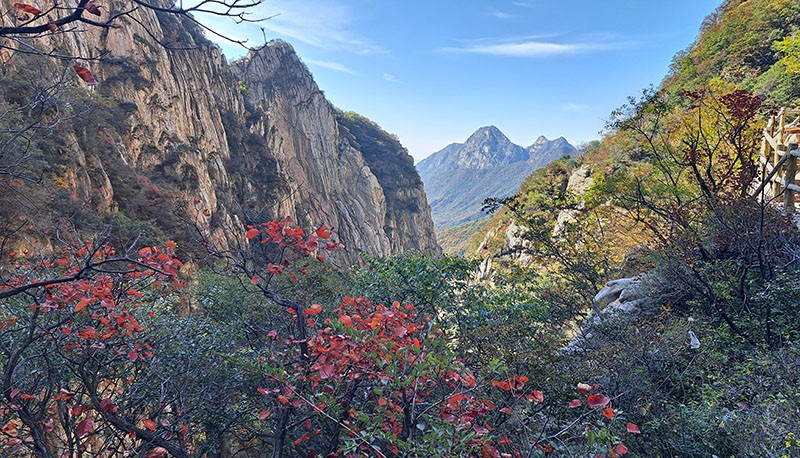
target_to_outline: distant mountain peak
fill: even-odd
[[[546,137],[542,135],[537,138],[534,143],[527,147],[526,149],[531,152],[537,152],[548,148],[551,144],[556,141],[549,141]]]
[[[478,140],[490,138],[508,139],[496,126],[491,125],[489,126],[485,126],[478,129],[470,136],[466,143],[468,143],[473,140]]]
[[[510,145],[513,145],[509,139],[495,126],[486,126],[478,129],[470,136],[464,144],[466,148],[477,151],[482,150],[486,153],[488,153],[506,148]]]
[[[493,125],[488,125],[490,126],[484,126],[479,128],[475,131],[473,135],[479,133],[486,132],[494,134],[504,135],[500,130],[500,129]]]
[[[476,130],[458,150],[454,157],[457,168],[472,169],[487,169],[498,165],[528,160],[528,154],[524,149],[513,143],[495,126],[485,126]]]
[[[550,141],[542,135],[528,148],[513,144],[495,125],[478,128],[464,143],[454,143],[424,159],[417,166],[423,180],[432,210],[436,226],[440,228],[452,226],[481,217],[482,201],[488,197],[505,197],[515,192],[524,179],[534,170],[575,150],[565,141]]]

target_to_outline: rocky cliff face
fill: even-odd
[[[75,140],[64,145],[57,179],[79,200],[92,201],[99,213],[134,213],[130,199],[144,187],[173,202],[174,214],[183,214],[206,234],[221,241],[246,224],[290,216],[304,226],[332,225],[346,248],[341,263],[353,263],[361,251],[381,256],[412,249],[438,252],[429,209],[419,178],[386,198],[391,177],[378,177],[357,144],[344,133],[333,109],[289,44],[277,41],[230,65],[220,51],[190,25],[170,16],[139,10],[136,20],[106,31],[93,30],[50,40],[49,45],[70,53],[84,55],[105,53],[105,60],[88,65],[99,81],[95,94],[86,96],[93,108],[99,100],[116,105],[108,121],[95,123],[90,134],[77,128],[61,134]],[[408,160],[402,147],[382,159],[387,162]],[[17,70],[22,71],[26,61],[20,58]],[[189,50],[168,49],[176,44]],[[143,204],[140,213],[153,211]],[[49,73],[41,71],[39,77],[46,79]]]

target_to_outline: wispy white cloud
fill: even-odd
[[[443,48],[444,51],[466,53],[521,57],[543,57],[562,54],[576,53],[580,48],[576,45],[532,41],[531,42],[511,43],[474,46],[462,48]]]
[[[630,43],[619,41],[609,41],[598,39],[564,43],[551,40],[543,40],[547,37],[518,37],[518,38],[495,40],[477,40],[459,47],[448,47],[440,48],[440,51],[451,53],[461,53],[516,57],[539,58],[570,54],[576,54],[595,51],[603,51],[630,47]]]
[[[495,17],[499,19],[505,20],[509,20],[514,18],[516,17],[512,14],[502,11],[495,11],[491,14]]]
[[[512,4],[517,7],[531,9],[536,8],[534,7],[536,6],[529,2],[513,2]]]
[[[383,76],[384,80],[385,80],[392,83],[399,84],[404,84],[403,81],[402,81],[395,76],[391,74],[387,73],[384,73]]]
[[[353,75],[359,74],[357,72],[346,66],[335,62],[318,60],[313,59],[303,58],[303,60],[307,65],[312,66],[325,68]]]
[[[484,45],[495,44],[514,43],[528,41],[534,41],[551,40],[563,36],[559,34],[549,33],[547,34],[537,34],[519,35],[499,38],[497,37],[491,37],[462,40],[457,40],[464,45]]]
[[[386,49],[351,32],[356,29],[357,15],[353,10],[340,3],[321,0],[307,0],[303,1],[289,0],[271,0],[263,3],[261,7],[264,13],[271,16],[276,15],[261,25],[266,31],[268,39],[278,35],[318,48],[327,50],[344,51],[361,55],[380,54],[389,53]]]

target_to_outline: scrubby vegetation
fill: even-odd
[[[707,19],[697,43],[676,58],[671,73],[660,88],[644,92],[613,114],[604,141],[578,161],[557,163],[531,176],[515,198],[493,203],[499,208],[491,227],[503,227],[513,221],[520,228],[516,252],[500,235],[480,242],[501,258],[494,266],[525,264],[557,285],[547,293],[551,300],[567,296],[577,322],[593,306],[592,297],[608,279],[644,275],[632,301],[634,312],[594,313],[581,324],[590,337],[580,335],[560,361],[566,373],[608,388],[617,407],[630,414],[645,432],[632,452],[639,456],[796,456],[795,434],[800,425],[793,386],[793,355],[798,351],[796,315],[800,291],[794,286],[798,271],[798,228],[778,204],[782,197],[765,194],[757,187],[765,172],[757,158],[765,121],[781,106],[797,107],[800,84],[795,67],[800,12],[795,2],[728,1]],[[576,193],[566,182],[579,168],[589,175],[588,185]]]

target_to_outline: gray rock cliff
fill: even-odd
[[[335,111],[289,44],[276,40],[235,63],[228,63],[218,48],[203,37],[194,26],[171,16],[139,9],[135,21],[128,20],[118,28],[95,30],[49,38],[49,45],[66,53],[85,55],[104,54],[103,60],[86,64],[100,81],[89,100],[110,100],[124,108],[125,116],[93,127],[90,139],[81,129],[66,132],[63,150],[58,153],[62,165],[59,180],[79,200],[90,201],[99,213],[127,212],[131,206],[128,190],[151,185],[174,202],[174,213],[182,215],[208,236],[224,243],[234,229],[265,220],[290,216],[303,227],[332,226],[346,249],[337,261],[343,265],[356,262],[359,251],[381,256],[408,250],[438,251],[428,204],[418,176],[389,191],[391,176],[377,176],[372,164],[340,125]],[[407,153],[402,148],[384,151],[382,162],[408,162]],[[182,50],[161,46],[157,41],[190,49]],[[65,71],[55,62],[52,71]],[[47,79],[49,74],[42,69],[40,77]],[[20,70],[26,60],[18,58]],[[145,204],[139,213],[149,211]]]

